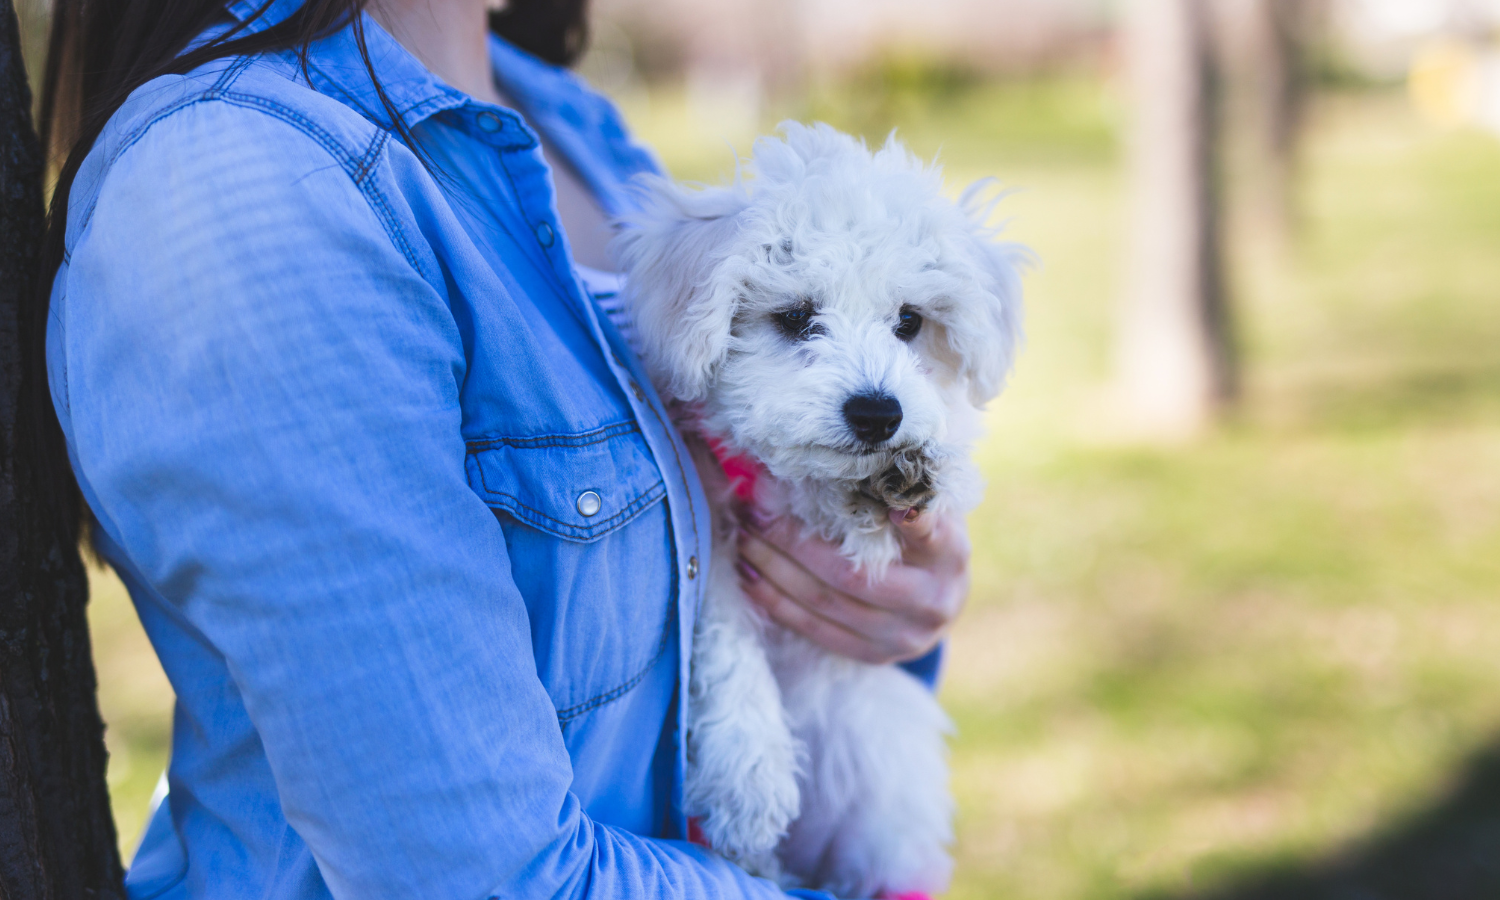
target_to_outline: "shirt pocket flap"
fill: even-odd
[[[531,527],[570,541],[591,542],[624,525],[665,496],[665,484],[636,423],[621,422],[578,434],[551,434],[528,437],[493,437],[468,442],[466,468],[470,485],[492,509],[503,510]]]

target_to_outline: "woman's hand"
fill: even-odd
[[[833,653],[877,665],[920,658],[938,644],[959,613],[967,597],[970,545],[962,516],[892,510],[891,516],[902,545],[902,559],[891,566],[883,579],[872,584],[839,553],[836,545],[815,537],[800,537],[800,525],[792,519],[773,520],[760,528],[744,525],[738,539],[739,559],[737,566],[743,590],[772,620]]]

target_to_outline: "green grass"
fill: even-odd
[[[1206,889],[1246,872],[1322,856],[1439,797],[1462,759],[1494,739],[1500,724],[1500,252],[1500,141],[1478,134],[1433,132],[1415,121],[1399,96],[1369,92],[1321,99],[1313,109],[1297,238],[1280,254],[1237,219],[1231,267],[1247,368],[1245,405],[1219,432],[1189,445],[1154,447],[1122,443],[1111,426],[1110,343],[1126,220],[1113,99],[1105,88],[1081,78],[1018,84],[959,85],[930,105],[886,97],[818,95],[802,109],[878,137],[893,123],[920,154],[942,153],[952,185],[991,175],[1020,190],[1003,205],[1014,237],[1035,247],[1043,266],[1027,279],[1029,341],[1010,392],[994,405],[981,455],[990,482],[986,501],[973,518],[975,588],[955,637],[943,696],[959,727],[952,760],[960,812],[956,898],[1138,898]],[[123,842],[131,843],[164,752],[168,698],[120,594],[104,582],[94,608],[103,703],[114,754],[111,772]],[[626,98],[638,126],[680,176],[712,180],[731,166],[725,143],[685,117],[679,95]]]
[[[110,570],[90,568],[91,596],[89,615],[99,689],[99,702],[106,725],[106,742],[109,753],[108,781],[121,848],[127,863],[145,826],[149,800],[168,759],[173,692],[141,627],[123,585]]]

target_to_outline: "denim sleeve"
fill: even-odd
[[[924,656],[900,664],[903,669],[921,681],[929,688],[936,691],[940,677],[944,656],[945,643],[940,643]]]
[[[783,896],[770,884],[684,843],[646,839],[590,821],[569,789],[571,771],[552,705],[535,671],[526,610],[511,577],[501,527],[466,483],[458,390],[465,373],[465,352],[440,279],[423,278],[382,212],[401,200],[379,187],[397,149],[383,151],[353,173],[303,127],[244,106],[200,101],[158,121],[111,165],[55,296],[65,296],[61,399],[73,424],[74,460],[104,527],[156,593],[222,657],[268,759],[286,820],[308,844],[334,897],[684,898]]]

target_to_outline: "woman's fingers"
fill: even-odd
[[[809,566],[772,541],[749,532],[742,532],[739,541],[741,560],[751,566],[750,570],[764,578],[776,587],[780,593],[806,610],[867,639],[877,641],[889,641],[891,634],[898,626],[888,611],[867,602],[828,583],[829,572],[817,573],[816,564]],[[848,564],[839,556],[840,564]],[[742,578],[748,574],[742,569]]]
[[[909,520],[896,526],[903,542],[903,565],[927,576],[931,588],[920,600],[920,605],[937,624],[933,626],[944,632],[955,621],[967,598],[969,579],[968,567],[971,550],[965,520],[957,514],[938,515],[924,512],[915,522]],[[930,519],[924,531],[915,530],[921,519]]]
[[[925,571],[900,563],[893,565],[879,582],[872,582],[868,571],[858,568],[843,555],[838,545],[803,533],[801,524],[789,516],[769,522],[759,529],[751,527],[742,530],[770,546],[755,550],[762,555],[776,549],[801,567],[817,587],[831,587],[855,600],[883,609],[900,610],[909,606],[912,598],[923,596],[928,589]],[[795,583],[780,582],[783,587],[791,590],[796,597],[812,597],[799,591],[800,581]]]
[[[741,560],[738,565],[742,590],[773,622],[806,638],[824,649],[839,655],[873,664],[882,664],[895,659],[881,653],[878,645],[866,637],[823,617],[794,600],[769,579],[757,572],[748,562]]]
[[[953,527],[952,516],[943,516],[929,511],[905,510],[891,510],[889,515],[902,544],[902,562],[908,566],[949,569],[966,563],[968,552],[967,539],[960,528]]]
[[[815,598],[830,587],[807,566],[782,549],[783,544],[778,540],[775,544],[770,535],[762,536],[742,528],[738,537],[738,548],[741,559],[749,563],[758,573],[772,582],[790,597],[804,599],[804,605],[815,606]]]
[[[739,538],[741,580],[749,596],[778,622],[833,650],[823,639],[829,631],[818,623],[827,623],[865,644],[853,649],[844,635],[837,636],[838,652],[861,660],[884,662],[917,657],[934,646],[949,618],[911,597],[932,594],[937,590],[923,571],[901,566],[892,567],[884,581],[872,584],[839,554],[835,546],[814,538],[798,540],[788,550],[770,538],[745,531]],[[832,585],[830,581],[852,584],[853,590]]]
[[[836,544],[803,533],[801,524],[790,517],[769,521],[756,519],[753,509],[746,514],[757,526],[742,529],[738,539],[740,580],[746,594],[772,620],[834,653],[875,664],[918,658],[938,643],[960,611],[967,593],[969,545],[962,517],[931,512],[893,511],[890,516],[902,549],[901,557],[876,582],[846,559]]]

